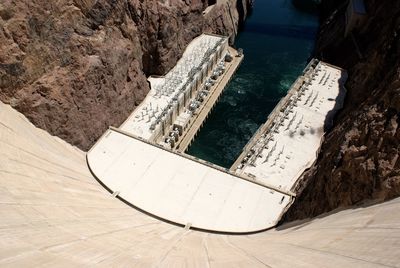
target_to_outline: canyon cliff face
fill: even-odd
[[[143,99],[150,89],[145,77],[154,74],[163,74],[173,67],[190,41],[203,32],[231,36],[232,43],[239,23],[243,20],[249,7],[249,0],[231,0],[219,1],[203,15],[209,3],[205,0],[62,0],[57,2],[40,0],[5,0],[0,3],[0,100],[9,104],[29,118],[35,125],[86,151],[110,125],[119,126]]]
[[[316,56],[328,62],[342,67],[348,70],[349,76],[346,86],[348,92],[344,109],[338,114],[334,128],[326,136],[319,158],[316,163],[305,175],[307,186],[286,215],[285,221],[312,217],[331,210],[365,203],[383,201],[400,195],[400,80],[400,1],[365,0],[368,16],[362,26],[354,30],[352,35],[344,37],[345,18],[344,13],[346,6],[327,0],[323,3],[323,17],[320,32],[316,45]]]

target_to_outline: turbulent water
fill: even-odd
[[[291,0],[257,0],[253,12],[246,22],[243,30],[238,37],[235,45],[239,48],[243,48],[245,57],[241,66],[232,80],[226,88],[221,98],[187,152],[189,154],[224,167],[230,167],[239,155],[242,149],[260,125],[266,121],[268,115],[279,101],[286,93],[294,81],[304,68],[312,50],[319,19],[316,14],[297,10],[293,5]]]

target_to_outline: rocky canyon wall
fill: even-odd
[[[335,1],[325,0],[323,4],[323,18],[316,46],[316,56],[331,63],[347,69],[350,75],[346,86],[348,93],[344,108],[337,116],[334,128],[327,134],[317,163],[304,175],[308,185],[286,215],[286,221],[311,217],[335,209],[372,202],[384,201],[400,195],[400,90],[400,1],[365,0],[367,15],[365,21],[348,36],[344,37],[345,17],[345,6]]]
[[[37,126],[86,151],[110,125],[119,126],[143,99],[150,89],[145,76],[153,74],[164,74],[175,64],[190,41],[203,32],[215,33],[230,36],[233,41],[239,22],[243,20],[249,7],[250,0],[219,0],[203,14],[211,1],[199,0],[67,0],[54,1],[33,0],[6,0],[0,2],[0,100],[11,105],[26,116]]]

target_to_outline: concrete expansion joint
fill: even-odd
[[[184,227],[185,230],[189,230],[191,228],[192,224],[192,223],[189,222],[187,223],[186,224]]]

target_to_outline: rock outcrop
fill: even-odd
[[[331,5],[330,0],[324,3],[326,18],[322,23],[316,46],[316,53],[318,57],[349,70],[349,79],[346,85],[348,93],[344,109],[338,114],[334,128],[327,134],[317,163],[304,175],[308,185],[286,215],[286,221],[315,216],[333,209],[362,204],[366,202],[377,202],[393,198],[400,195],[400,44],[400,1],[365,0],[368,16],[363,24],[350,35],[344,38],[345,16],[345,5]]]
[[[25,0],[19,1],[5,0],[0,3],[0,100],[11,105],[25,115],[37,126],[81,148],[87,150],[110,125],[119,126],[143,99],[150,89],[145,76],[153,74],[164,74],[175,64],[190,41],[203,32],[209,32],[232,36],[232,42],[239,23],[246,14],[250,0],[221,0],[206,10],[208,2],[204,0],[126,0],[63,0],[55,2],[40,0]]]

